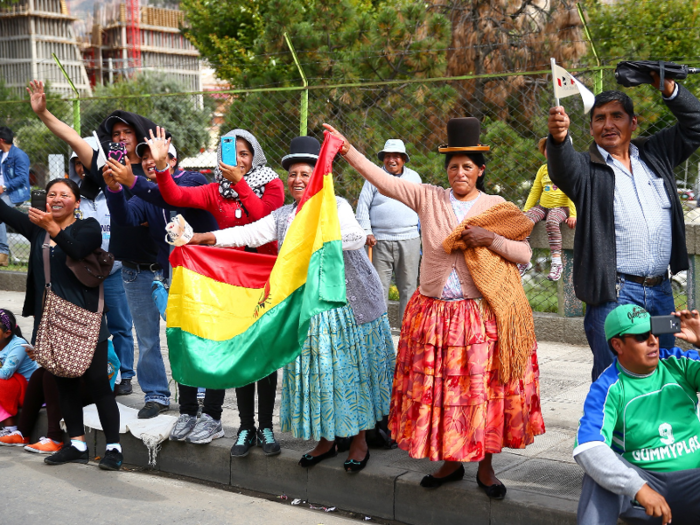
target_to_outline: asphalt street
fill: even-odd
[[[52,523],[88,524],[109,524],[142,523],[152,525],[162,524],[251,525],[351,525],[359,521],[318,510],[310,510],[302,505],[292,506],[290,501],[280,503],[181,480],[168,478],[141,472],[108,472],[100,470],[94,461],[87,465],[72,464],[54,467],[43,464],[44,456],[28,453],[17,447],[0,447],[0,477],[2,487],[0,501],[0,522],[4,525],[28,525]]]

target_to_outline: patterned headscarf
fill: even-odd
[[[244,179],[256,195],[261,198],[265,189],[265,185],[274,179],[279,178],[276,172],[270,168],[266,166],[266,158],[260,145],[255,137],[248,131],[241,129],[235,129],[225,134],[224,137],[234,137],[246,140],[252,147],[253,158],[252,167],[250,171],[244,175]],[[219,192],[224,198],[231,199],[238,199],[238,193],[231,188],[231,182],[224,178],[219,168],[218,163],[222,161],[221,150],[220,143],[217,149],[217,165],[215,169],[215,179],[219,185]]]

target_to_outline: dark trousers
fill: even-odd
[[[225,390],[206,389],[203,408],[202,412],[207,414],[215,420],[220,420],[222,413],[222,406],[225,395]],[[198,407],[197,394],[198,388],[179,384],[179,394],[180,414],[186,414],[194,417],[197,415]]]
[[[27,386],[24,402],[18,424],[18,429],[25,438],[29,438],[35,424],[42,405],[46,403],[48,426],[47,437],[58,442],[62,442],[62,432],[59,425],[61,417],[58,388],[54,376],[43,368],[38,368],[31,376]]]
[[[240,430],[244,429],[251,430],[255,428],[255,393],[257,384],[258,404],[258,428],[268,428],[272,429],[272,418],[276,396],[277,382],[277,370],[275,372],[255,383],[252,383],[244,387],[236,389],[237,404],[241,421]]]
[[[81,379],[85,381],[86,387],[96,405],[107,443],[119,443],[119,431],[120,419],[117,404],[110,386],[108,374],[108,344],[106,340],[97,344],[91,365],[81,378],[55,378],[59,390],[60,406],[70,437],[81,436],[85,434],[83,423],[83,407],[81,393]]]
[[[579,502],[577,519],[579,525],[616,525],[619,518],[628,525],[661,524],[661,519],[648,516],[643,508],[637,505],[628,497],[613,493],[603,488],[587,475],[584,475],[581,496]],[[634,468],[651,488],[663,496],[671,509],[673,525],[695,525],[700,523],[700,469],[695,469],[672,472],[655,472],[643,470],[623,459],[627,466]]]

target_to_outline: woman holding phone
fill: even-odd
[[[31,207],[27,215],[0,201],[0,219],[30,241],[31,245],[23,316],[34,316],[33,343],[42,317],[45,283],[43,248],[47,232],[49,236],[51,289],[59,297],[81,308],[96,312],[98,308],[99,290],[83,285],[66,263],[68,257],[78,260],[83,259],[102,245],[102,234],[99,222],[95,218],[77,219],[80,202],[80,190],[76,183],[68,179],[54,179],[46,185],[46,205],[44,211]],[[91,364],[83,375],[97,408],[106,439],[106,451],[99,465],[104,470],[120,470],[123,459],[119,438],[119,411],[111,389],[107,370],[109,333],[104,312],[100,332]],[[56,378],[59,392],[60,405],[71,440],[70,444],[45,459],[45,464],[58,465],[71,462],[88,463],[88,453],[84,435],[83,414],[80,391],[80,378]]]
[[[216,182],[204,186],[194,187],[177,186],[164,163],[156,164],[156,177],[162,197],[171,205],[205,209],[213,215],[220,229],[253,223],[267,216],[284,204],[284,185],[275,171],[266,166],[267,161],[259,142],[249,131],[236,129],[224,134],[217,152],[219,163],[215,172]],[[277,387],[277,371],[264,379],[236,390],[237,403],[241,421],[237,440],[231,450],[232,457],[244,457],[249,453],[249,449],[258,442],[266,455],[280,454],[280,445],[276,442],[272,428],[272,419]],[[242,250],[277,255],[277,242],[272,241],[256,248],[241,246]],[[166,139],[165,129],[157,128],[156,135],[146,139],[148,144]],[[258,397],[258,428],[255,427],[255,400],[256,384]],[[222,153],[230,163],[228,156],[235,153],[235,166],[223,161]]]

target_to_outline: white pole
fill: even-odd
[[[553,87],[556,94],[556,81],[557,81],[555,73],[555,69],[556,61],[554,57],[550,57],[550,62],[552,71],[552,75]],[[558,100],[560,99],[555,96],[555,106],[560,106],[560,101]]]

